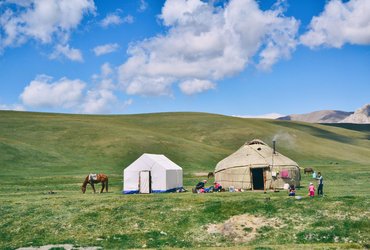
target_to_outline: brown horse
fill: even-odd
[[[96,193],[95,186],[94,188],[94,183],[102,183],[102,187],[100,193],[102,193],[105,187],[107,193],[108,191],[108,176],[104,174],[100,173],[101,174],[90,174],[87,176],[86,177],[83,183],[81,188],[83,193],[85,193],[87,184],[89,184],[92,186],[94,193]]]
[[[304,168],[304,174],[309,173],[313,173],[314,172],[313,168]]]

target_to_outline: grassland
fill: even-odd
[[[0,215],[0,249],[14,249],[20,247],[70,243],[76,246],[100,246],[106,249],[141,248],[210,248],[219,247],[263,249],[304,248],[310,249],[337,248],[368,248],[370,244],[369,196],[370,158],[370,125],[335,125],[337,126],[253,119],[243,119],[210,114],[194,113],[172,113],[113,116],[74,115],[0,111]],[[217,162],[240,147],[246,141],[259,138],[270,144],[273,137],[277,138],[278,151],[290,157],[304,167],[310,166],[322,171],[325,178],[324,197],[311,200],[306,197],[306,186],[312,179],[303,175],[302,186],[298,193],[304,199],[298,200],[288,198],[286,192],[270,193],[249,192],[235,193],[218,193],[199,195],[188,193],[143,195],[121,195],[123,169],[144,152],[164,154],[184,168],[184,184],[189,190],[198,180],[194,173],[212,171]],[[233,235],[206,233],[210,224],[223,223],[233,216],[247,214],[267,219],[276,219],[277,227],[267,226],[258,228],[256,238],[246,242],[235,241]],[[79,191],[83,178],[88,172],[106,172],[110,177],[110,193],[92,194],[90,190],[84,195]]]

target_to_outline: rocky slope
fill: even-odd
[[[352,114],[339,122],[343,123],[358,123],[365,124],[370,123],[370,104],[368,104],[357,110]]]

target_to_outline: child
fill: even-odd
[[[290,193],[287,195],[291,196],[295,196],[295,191],[296,193],[295,187],[292,183],[289,187],[288,192]]]
[[[311,182],[308,189],[309,189],[309,195],[312,199],[314,196],[315,192],[315,188],[312,182]]]

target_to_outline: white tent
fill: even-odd
[[[145,153],[126,168],[123,171],[124,182],[123,191],[124,194],[145,193],[173,192],[183,187],[182,170],[183,169],[163,155]]]

